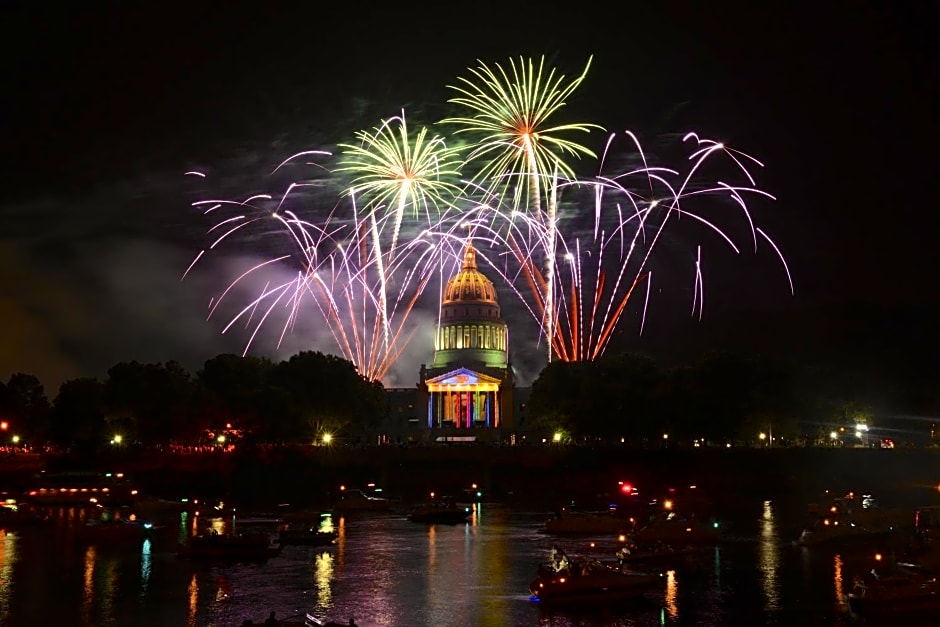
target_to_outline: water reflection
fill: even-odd
[[[678,619],[678,585],[675,570],[668,570],[666,573],[665,596],[664,598],[663,617],[660,623],[665,624],[667,618],[673,620]]]
[[[10,611],[11,597],[11,589],[13,581],[14,566],[17,560],[17,548],[18,536],[0,529],[0,624],[7,624]]]
[[[842,604],[844,599],[843,578],[843,562],[842,557],[839,553],[834,556],[834,589],[837,606],[838,605]]]
[[[543,512],[520,512],[497,504],[474,504],[470,524],[428,525],[412,523],[402,514],[328,516],[316,519],[321,528],[338,531],[337,543],[328,547],[289,546],[277,557],[262,563],[209,563],[177,558],[177,543],[209,527],[227,533],[230,523],[213,512],[208,516],[172,511],[149,539],[131,544],[89,544],[77,541],[73,532],[90,514],[64,507],[56,526],[0,534],[0,625],[54,624],[63,611],[80,627],[106,627],[119,624],[210,626],[240,625],[245,619],[261,620],[273,609],[284,617],[299,609],[343,622],[354,616],[360,624],[395,627],[402,625],[549,625],[559,627],[578,625],[790,624],[796,602],[803,626],[845,624],[842,599],[847,581],[861,573],[865,558],[854,554],[804,551],[780,541],[781,515],[774,503],[756,502],[748,520],[752,531],[745,537],[697,552],[690,563],[662,569],[664,586],[643,609],[627,608],[587,619],[575,612],[545,610],[529,599],[528,585],[553,542],[560,542],[568,552],[612,559],[617,538],[552,538],[536,532],[544,518]],[[45,606],[52,590],[63,609]]]
[[[768,610],[773,611],[780,609],[778,573],[780,562],[780,552],[779,539],[772,501],[764,501],[759,529],[759,550],[758,561],[761,574],[762,588],[765,606]]]
[[[82,616],[86,625],[90,623],[95,591],[94,582],[94,572],[96,557],[96,548],[93,546],[88,546],[85,551],[83,563],[84,564],[83,577],[84,588],[83,589]]]
[[[187,590],[188,594],[187,597],[188,601],[187,612],[187,627],[195,627],[197,623],[199,591],[199,587],[197,577],[195,573],[191,575]]]
[[[152,542],[150,538],[145,538],[142,544],[141,555],[141,581],[140,592],[141,596],[146,596],[151,574],[152,548]]]
[[[329,608],[333,606],[332,585],[331,585],[334,575],[334,570],[333,557],[329,552],[323,551],[316,554],[314,565],[314,579],[316,603],[320,606]]]

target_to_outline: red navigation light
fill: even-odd
[[[633,487],[631,484],[627,483],[622,483],[621,486],[621,492],[625,494],[631,494],[633,491]]]
[[[7,421],[0,421],[0,430],[2,430],[6,431],[8,429],[8,425],[9,426]]]

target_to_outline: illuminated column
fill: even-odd
[[[496,428],[500,426],[501,419],[500,418],[500,406],[499,389],[493,392],[493,402],[494,422],[493,427]]]
[[[494,403],[494,392],[488,390],[486,401],[487,426],[491,428],[495,426]]]
[[[428,428],[433,428],[435,420],[434,419],[434,408],[436,400],[436,395],[437,393],[433,391],[429,393],[428,401],[427,414],[427,420]]]
[[[470,390],[467,390],[461,394],[461,408],[463,411],[462,417],[464,426],[468,428],[470,425],[471,401],[471,394]]]

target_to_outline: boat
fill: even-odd
[[[139,499],[139,492],[123,473],[73,472],[50,473],[42,472],[35,477],[35,483],[23,496],[23,500],[38,506],[125,506],[135,504]]]
[[[546,605],[570,605],[612,603],[640,597],[664,585],[664,578],[661,574],[626,571],[604,564],[597,560],[588,560],[580,557],[570,560],[562,553],[558,558],[547,564],[540,565],[537,577],[529,583],[529,588],[533,600]]]
[[[824,504],[810,503],[807,509],[810,517],[816,519],[829,517],[843,521],[850,521],[859,526],[875,531],[890,531],[902,529],[910,529],[915,526],[918,515],[918,510],[914,508],[898,507],[882,507],[877,499],[871,494],[864,494],[860,496],[854,492],[849,492],[841,496],[830,499],[828,503]]]
[[[629,565],[638,564],[676,564],[685,560],[694,555],[697,549],[691,545],[673,545],[660,542],[649,545],[638,545],[632,542],[628,542],[617,551],[615,555],[617,562],[618,568],[623,568]]]
[[[320,546],[326,546],[335,544],[339,534],[336,531],[319,529],[307,526],[303,527],[281,529],[278,534],[278,540],[281,545],[297,545]]]
[[[407,517],[412,522],[435,524],[458,524],[468,522],[472,512],[470,507],[456,503],[453,499],[446,497],[434,498],[433,494],[431,499],[412,508]]]
[[[268,533],[245,533],[223,534],[213,531],[191,537],[187,543],[179,543],[178,548],[178,554],[183,557],[247,560],[265,559],[276,556],[281,552],[281,545],[273,541]]]
[[[612,534],[628,534],[633,532],[635,525],[632,519],[616,516],[608,512],[584,512],[574,511],[564,508],[546,521],[539,531],[541,533],[560,535],[589,535]]]
[[[127,542],[137,542],[149,537],[153,529],[153,525],[148,522],[141,522],[123,519],[101,519],[91,520],[76,528],[75,534],[76,540],[92,543]]]
[[[14,529],[50,523],[52,520],[50,516],[21,505],[12,500],[0,503],[0,529]]]
[[[276,613],[272,613],[273,615],[259,621],[245,620],[239,627],[274,627],[275,625],[279,627],[295,626],[312,627],[357,627],[355,620],[350,618],[348,622],[337,622],[321,619],[310,613],[297,614],[284,618],[278,619]]]
[[[369,512],[390,511],[393,505],[393,501],[388,498],[370,495],[358,489],[344,489],[340,498],[333,506],[333,510],[341,513],[358,512]]]
[[[310,614],[307,614],[305,623],[306,627],[357,627],[358,625],[353,617],[346,622],[336,622],[336,621],[320,619]]]
[[[880,577],[873,570],[870,578],[856,580],[851,591],[845,596],[850,612],[858,616],[867,617],[875,616],[900,619],[920,615],[934,619],[940,608],[940,580],[912,575],[898,574]]]
[[[796,545],[806,547],[825,545],[830,546],[839,546],[847,544],[876,541],[893,533],[894,529],[880,529],[864,526],[852,519],[838,516],[822,516],[804,526],[799,536],[795,541]]]
[[[713,520],[703,520],[690,516],[682,515],[674,511],[669,511],[654,518],[636,531],[633,537],[637,545],[645,545],[665,544],[679,546],[713,544],[717,543],[721,537],[718,522]]]
[[[245,514],[233,515],[231,520],[239,525],[262,526],[272,526],[283,525],[286,521],[276,513],[262,512],[252,512]]]

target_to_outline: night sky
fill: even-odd
[[[282,159],[300,150],[329,147],[403,110],[430,123],[444,117],[449,85],[478,63],[542,56],[571,77],[593,56],[590,72],[565,112],[617,132],[630,129],[656,149],[692,130],[758,157],[757,185],[777,199],[755,205],[755,218],[781,248],[793,275],[794,295],[774,254],[708,253],[703,320],[690,316],[688,271],[698,242],[673,242],[664,251],[682,289],[654,297],[642,337],[634,310],[624,321],[612,346],[672,363],[706,350],[732,347],[809,360],[867,361],[937,370],[938,245],[937,54],[930,3],[832,3],[822,10],[819,3],[701,3],[667,2],[668,8],[590,8],[576,3],[548,11],[541,3],[406,3],[380,10],[367,3],[148,3],[84,3],[74,6],[34,3],[4,3],[3,97],[0,112],[6,159],[0,215],[0,381],[17,371],[38,375],[52,398],[63,379],[103,375],[115,362],[177,360],[193,371],[219,352],[241,353],[245,334],[222,334],[225,319],[206,319],[207,302],[234,278],[224,262],[180,280],[195,255],[205,244],[207,222],[189,204],[200,196],[247,196],[264,188],[267,175]],[[303,348],[331,351],[330,345],[309,345],[323,325],[312,317],[276,351],[277,328],[255,342],[253,353],[283,359]],[[413,386],[419,363],[430,361],[431,346],[422,340],[410,346],[390,385]],[[543,354],[519,331],[513,353],[524,384],[537,374]],[[182,175],[193,169],[208,173],[204,181]]]

